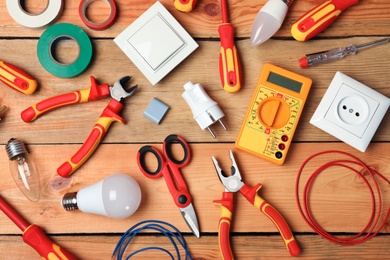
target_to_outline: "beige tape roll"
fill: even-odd
[[[59,17],[62,12],[63,6],[63,0],[48,0],[48,3],[45,9],[41,13],[37,14],[32,14],[25,11],[22,4],[24,0],[7,0],[6,3],[7,9],[10,15],[15,21],[23,26],[30,28],[41,28],[51,23]]]

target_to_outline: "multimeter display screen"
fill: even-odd
[[[283,87],[290,90],[300,93],[302,87],[302,83],[288,78],[281,75],[277,74],[273,72],[270,72],[267,81]]]

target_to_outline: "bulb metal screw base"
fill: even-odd
[[[66,211],[72,211],[77,210],[79,209],[77,203],[77,192],[72,192],[74,193],[66,193],[63,197],[61,201],[61,204]]]
[[[5,149],[6,147],[6,151],[9,158],[11,160],[15,157],[19,155],[28,153],[25,145],[23,142],[17,139],[13,138],[11,138],[7,143]]]

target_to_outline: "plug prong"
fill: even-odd
[[[210,127],[207,127],[208,130],[214,139],[216,139],[216,136]]]
[[[218,120],[221,125],[224,129],[225,131],[228,130],[226,126],[221,119],[219,120]]]

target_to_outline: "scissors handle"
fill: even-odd
[[[182,137],[178,135],[172,134],[168,136],[164,139],[163,146],[164,155],[167,157],[168,161],[172,162],[176,167],[181,168],[185,166],[189,163],[191,155],[189,146],[188,144],[183,137]],[[172,145],[174,144],[180,144],[183,149],[184,152],[184,156],[182,160],[177,160],[174,156],[172,152]]]
[[[179,169],[187,165],[190,160],[190,150],[188,144],[183,137],[176,135],[170,135],[164,140],[163,147],[164,152],[163,155],[154,147],[150,146],[143,146],[139,151],[137,155],[137,162],[141,171],[146,177],[154,179],[163,175],[167,185],[176,205],[181,208],[187,207],[192,201],[192,199],[190,195],[186,184],[181,174]],[[151,171],[147,166],[145,160],[146,153],[151,153],[157,158],[157,168],[155,171]],[[171,145],[178,143],[182,146],[184,152],[184,156],[182,160],[177,160],[173,155]]]
[[[158,178],[163,174],[163,168],[167,167],[164,159],[162,154],[161,154],[159,150],[152,146],[143,146],[138,152],[137,156],[137,160],[138,166],[141,171],[146,177],[151,178],[153,179]],[[155,171],[151,171],[147,166],[145,161],[145,157],[147,153],[152,153],[155,157],[157,161],[157,168]]]

